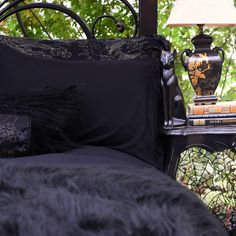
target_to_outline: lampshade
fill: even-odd
[[[190,26],[200,24],[208,26],[236,26],[236,9],[233,3],[233,0],[177,0],[174,7],[171,12],[170,16],[167,23],[167,26]]]

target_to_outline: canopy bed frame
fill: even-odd
[[[46,8],[50,9],[57,10],[66,14],[76,21],[80,26],[82,28],[88,39],[95,37],[89,29],[86,24],[81,17],[72,11],[65,7],[51,3],[34,3],[26,4],[22,6],[18,6],[19,4],[24,2],[24,0],[16,0],[11,2],[7,0],[4,0],[0,5],[1,10],[0,13],[1,16],[0,21],[2,21],[14,14],[17,14],[17,19],[21,27],[23,35],[27,36],[26,31],[20,17],[19,12],[29,9],[40,8]],[[135,23],[135,27],[134,36],[138,35],[153,35],[157,33],[157,1],[153,0],[148,1],[140,0],[139,3],[139,12],[138,17],[136,12],[130,3],[126,0],[121,0],[124,4],[131,12],[134,18]],[[2,6],[7,5],[4,7]],[[96,22],[97,18],[95,21]]]
[[[0,36],[0,47],[1,55],[7,55],[6,59],[0,57],[0,68],[2,68],[5,74],[4,78],[7,78],[4,83],[0,84],[1,89],[10,90],[16,85],[17,88],[29,89],[27,96],[29,97],[34,93],[30,89],[37,87],[37,82],[39,87],[42,85],[52,85],[47,83],[43,76],[48,76],[45,70],[52,71],[48,74],[53,75],[56,73],[54,81],[64,82],[61,77],[66,75],[74,84],[76,75],[76,71],[74,66],[78,66],[83,69],[80,71],[83,76],[88,76],[89,80],[94,76],[92,69],[90,72],[90,66],[94,67],[96,71],[98,67],[103,69],[108,75],[112,70],[110,67],[117,71],[113,74],[121,77],[125,76],[124,71],[130,73],[127,78],[133,77],[132,72],[140,81],[144,81],[138,76],[142,76],[142,70],[148,74],[148,78],[152,78],[151,73],[158,77],[160,76],[160,80],[154,81],[154,86],[149,84],[140,85],[136,89],[145,95],[141,98],[150,99],[143,103],[146,110],[151,108],[146,104],[151,104],[152,108],[158,106],[162,107],[162,111],[154,112],[151,109],[149,116],[157,117],[158,112],[162,114],[154,123],[151,119],[147,125],[141,128],[148,129],[150,124],[152,125],[152,129],[150,131],[150,137],[146,138],[149,134],[144,137],[141,135],[139,140],[131,140],[132,142],[131,149],[129,139],[127,142],[128,148],[124,145],[116,146],[113,148],[113,143],[118,141],[115,139],[107,145],[101,145],[109,148],[103,150],[97,149],[101,140],[96,141],[102,137],[105,141],[107,136],[103,133],[98,135],[97,139],[92,139],[87,135],[93,127],[90,127],[80,132],[85,132],[86,142],[79,142],[80,145],[85,145],[97,146],[91,149],[81,148],[80,147],[79,154],[75,151],[72,151],[70,158],[74,160],[71,165],[76,165],[74,163],[76,155],[83,155],[81,156],[86,157],[97,152],[100,156],[107,155],[112,157],[116,157],[122,154],[121,161],[117,161],[117,165],[123,162],[123,166],[115,169],[105,167],[105,169],[99,170],[100,167],[90,168],[92,163],[89,163],[89,167],[90,171],[85,172],[85,167],[77,166],[77,169],[68,169],[72,167],[68,164],[67,169],[60,167],[51,166],[44,169],[41,161],[44,160],[51,165],[51,154],[41,155],[46,153],[35,152],[36,154],[40,154],[36,159],[30,157],[12,158],[9,167],[7,162],[3,161],[0,161],[0,173],[4,183],[7,186],[11,184],[10,182],[15,180],[7,177],[11,171],[10,176],[19,175],[19,184],[22,180],[22,186],[25,184],[27,186],[35,184],[30,180],[30,173],[36,172],[32,174],[32,180],[35,180],[39,186],[51,181],[53,186],[59,184],[64,183],[64,185],[58,187],[68,188],[71,193],[79,192],[83,189],[87,191],[89,187],[83,185],[92,185],[92,187],[100,186],[99,180],[105,183],[106,176],[102,175],[111,173],[111,181],[114,181],[114,189],[110,191],[115,194],[101,193],[101,196],[108,194],[107,198],[114,199],[118,196],[122,199],[120,193],[116,192],[116,180],[119,186],[123,186],[126,182],[121,182],[128,177],[127,185],[134,186],[134,190],[130,187],[133,192],[131,195],[140,203],[146,205],[145,201],[149,200],[151,207],[153,198],[156,202],[160,201],[160,202],[169,206],[175,202],[179,202],[180,205],[183,204],[185,198],[191,199],[187,205],[184,218],[191,218],[194,226],[185,226],[190,229],[183,229],[182,227],[170,226],[168,225],[164,230],[159,226],[149,228],[149,227],[141,223],[142,220],[137,218],[139,214],[127,217],[128,212],[121,210],[122,214],[134,222],[129,222],[129,226],[125,227],[125,224],[121,219],[112,221],[99,223],[99,220],[95,219],[90,219],[85,223],[82,221],[87,218],[86,213],[81,220],[79,225],[79,229],[72,229],[79,235],[87,235],[85,230],[91,230],[88,235],[105,235],[105,232],[109,235],[163,235],[168,236],[201,235],[223,236],[224,234],[218,222],[216,222],[208,212],[203,204],[197,199],[187,191],[186,195],[190,194],[188,197],[185,196],[185,189],[184,189],[166,175],[156,176],[157,169],[167,173],[170,158],[168,152],[163,153],[167,148],[161,136],[159,128],[171,129],[175,126],[182,126],[186,124],[186,119],[183,96],[179,87],[177,78],[175,74],[174,66],[175,52],[171,52],[170,43],[161,36],[157,35],[157,0],[139,0],[139,13],[137,14],[132,5],[126,0],[120,0],[130,11],[134,20],[133,37],[129,39],[107,39],[96,40],[95,32],[96,26],[99,21],[104,18],[109,18],[114,21],[118,31],[123,32],[126,26],[120,20],[115,18],[111,15],[103,15],[95,19],[91,29],[86,24],[84,20],[77,14],[64,6],[51,3],[24,3],[24,0],[16,0],[12,1],[4,0],[0,3],[0,23],[15,14],[24,38],[11,37],[5,36]],[[64,13],[76,21],[83,31],[87,39],[88,40],[70,40],[72,41],[43,40],[32,39],[28,37],[27,30],[21,18],[20,12],[30,9],[34,9],[36,8],[42,8],[55,10]],[[165,197],[162,198],[161,195],[155,199],[157,194],[145,196],[141,196],[139,192],[137,194],[135,189],[144,188],[144,195],[149,192],[148,188],[154,188],[158,185],[162,186],[167,185],[168,191],[178,192],[178,197],[176,197],[174,193],[172,197],[167,197],[168,199],[167,203],[165,203]],[[128,169],[129,175],[122,170],[125,166],[129,165],[129,163],[134,162],[137,168],[146,167],[143,169],[138,169],[138,171],[143,178],[142,181],[154,184],[151,187],[143,185],[138,186],[136,182],[129,182],[130,179],[137,179],[139,175],[135,175],[136,169],[134,168]],[[0,235],[6,235],[10,232],[17,232],[19,236],[20,234],[19,226],[12,226],[8,219],[7,223],[2,218],[0,213]],[[17,187],[13,192],[23,196],[26,190],[20,190],[21,186],[15,186],[14,184],[10,187],[4,187],[4,191],[8,191]],[[140,104],[132,100],[133,97],[129,97],[130,99],[131,106],[125,106],[127,110],[123,110],[123,105],[119,109],[123,112],[129,112],[132,107],[132,102],[138,108],[142,106],[142,99],[140,100]],[[58,90],[62,91],[65,98],[61,103],[68,106],[68,103],[64,104],[68,98],[65,94],[69,91],[72,93],[75,89],[73,86],[66,89],[63,87]],[[165,225],[167,221],[160,214],[159,218],[158,215],[163,209],[158,214],[158,211],[153,213],[158,219],[163,219],[156,225]],[[57,154],[57,160],[65,165],[66,161],[66,153],[64,154]],[[14,90],[14,94],[6,103],[15,96],[22,99],[22,91]],[[148,176],[146,172],[149,172],[145,168],[150,168],[150,163],[152,168],[155,167],[155,174]],[[105,130],[109,138],[110,133],[117,132],[117,127],[124,125],[120,122],[112,131],[112,132]],[[83,182],[75,184],[74,186],[70,185],[70,181],[74,182],[74,178],[82,179]],[[98,177],[98,182],[89,181],[89,175],[94,175]],[[144,114],[135,112],[131,113],[132,120],[134,117],[140,117]],[[27,64],[30,68],[27,72],[27,76],[24,76],[25,71],[21,67]],[[46,88],[43,92],[50,96],[55,92],[52,88],[49,92]],[[105,85],[110,80],[107,80],[106,75],[100,76]],[[152,157],[158,154],[163,157],[156,162]],[[174,221],[178,226],[178,222],[185,221],[177,216],[176,216]],[[114,92],[114,96],[118,96],[115,89],[112,87],[111,91],[105,91],[110,94]],[[14,61],[14,68],[9,69],[8,65],[10,61]],[[93,198],[93,191],[97,194],[98,189],[94,189],[89,192],[91,198]],[[124,88],[132,89],[132,80]],[[71,225],[65,225],[65,229],[67,230],[74,226],[75,222]],[[129,153],[133,155],[131,159],[127,162],[126,157]],[[133,148],[133,142],[138,142],[141,146]],[[122,153],[110,153],[111,149],[115,149],[114,151],[125,151]],[[33,83],[28,79],[33,76],[35,72],[35,80]],[[158,143],[157,147],[153,145],[150,139],[154,140]],[[173,215],[176,215],[181,208],[177,210],[173,208]],[[200,219],[193,220],[197,213],[200,215]],[[1,108],[1,112],[6,112],[6,105]],[[98,132],[100,127],[94,127],[94,133]],[[65,74],[64,71],[72,71],[72,75]],[[22,82],[16,82],[15,77],[22,79]],[[146,122],[146,116],[143,121],[141,118],[136,122]],[[41,64],[43,69],[37,68],[36,64]],[[19,167],[17,160],[20,160],[23,165]],[[52,212],[57,211],[58,205],[55,209],[51,206]],[[157,181],[152,181],[152,178],[160,179],[160,183]],[[143,87],[147,88],[148,94],[142,90]],[[27,133],[29,130],[29,121],[27,121]],[[27,179],[31,182],[24,183],[23,179]],[[49,194],[53,195],[56,191],[51,192],[48,190],[44,190],[50,192]],[[85,85],[85,93],[82,95],[87,95],[87,89]],[[40,97],[38,89],[36,93],[39,99]],[[0,98],[1,102],[4,102],[3,95]],[[109,231],[112,225],[115,231]],[[103,93],[103,88],[96,84]],[[131,90],[124,91],[129,95]],[[159,101],[157,103],[153,102],[154,98]],[[124,203],[127,200],[124,192]],[[82,79],[80,83],[84,84],[86,82]],[[41,165],[37,167],[31,166],[35,164]],[[205,221],[201,219],[203,214],[205,217]],[[68,231],[68,235],[76,235]],[[88,160],[87,159],[83,162],[87,165]],[[109,159],[103,159],[104,164]],[[69,209],[68,207],[64,209],[65,213]],[[80,209],[83,214],[85,213],[84,209]],[[117,88],[122,85],[116,83]],[[101,117],[101,124],[105,122]],[[9,213],[11,210],[3,208]],[[3,90],[0,93],[6,95],[7,96]],[[209,234],[205,234],[204,229],[207,233],[209,229]],[[195,208],[193,212],[191,212],[191,208]],[[145,212],[145,208],[139,211]],[[57,215],[55,219],[62,217]],[[89,98],[96,100],[96,96],[95,97]],[[120,106],[119,102],[114,105]],[[11,105],[16,103],[18,101],[13,101],[13,103]],[[114,117],[113,113],[108,115]],[[112,125],[110,122],[106,127]],[[129,208],[132,204],[132,202],[129,203]],[[130,130],[134,133],[134,128]],[[114,162],[109,161],[109,165]],[[183,198],[179,197],[183,193]],[[14,209],[19,209],[16,205]],[[147,215],[143,217],[147,220]],[[125,79],[121,82],[126,83]],[[76,110],[71,104],[72,109]],[[87,200],[83,203],[88,204]],[[61,221],[66,222],[65,218]],[[112,64],[115,60],[115,66]],[[108,108],[111,105],[107,103]],[[144,150],[148,147],[150,150]],[[163,185],[162,180],[166,183]],[[154,91],[150,86],[154,87]],[[99,116],[97,112],[95,116]],[[93,165],[97,165],[95,161]],[[34,195],[38,195],[35,191]],[[95,200],[99,202],[99,198]],[[103,206],[103,202],[99,205]],[[98,208],[97,204],[94,208]],[[41,229],[37,229],[39,233]],[[139,96],[137,91],[136,96]],[[118,114],[115,109],[115,114]],[[109,207],[104,205],[104,208]],[[155,224],[157,219],[154,219]],[[139,97],[135,100],[141,99]],[[144,132],[142,129],[140,133]],[[145,162],[140,163],[141,160]],[[179,192],[178,188],[180,188],[180,194]],[[108,212],[105,213],[109,216]],[[189,213],[192,217],[188,216]],[[128,64],[131,67],[127,67]],[[143,141],[146,144],[142,144]],[[135,155],[135,161],[133,159]],[[48,235],[54,235],[49,233]],[[114,98],[119,100],[117,97]],[[75,185],[80,184],[76,187]],[[92,91],[96,93],[93,89]],[[150,97],[152,95],[155,97]],[[73,221],[73,219],[68,219]],[[32,233],[28,235],[33,235]],[[70,131],[72,132],[73,128]]]

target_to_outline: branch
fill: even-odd
[[[236,33],[236,29],[234,29],[231,33],[231,29],[229,29],[229,33],[227,37],[221,47],[222,49],[228,42],[228,41],[230,38],[232,34]]]
[[[20,15],[20,13],[16,13],[16,15],[17,21],[24,36],[24,37],[28,37],[28,34],[25,27]]]
[[[41,21],[32,9],[30,9],[30,11],[32,14],[36,19],[40,25],[43,30],[49,38],[51,41],[52,39],[52,38],[48,32],[46,28],[47,27],[44,27],[43,23]]]
[[[223,85],[221,92],[220,97],[222,97],[223,93],[226,83],[227,78],[229,71],[229,69],[232,63],[235,49],[233,47],[233,50],[230,56],[230,60],[227,66],[227,67],[224,80]]]

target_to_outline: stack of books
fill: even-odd
[[[189,125],[194,126],[204,126],[225,125],[236,125],[236,101],[232,101],[230,102],[220,102],[214,105],[201,105],[189,104],[188,107],[188,119]]]

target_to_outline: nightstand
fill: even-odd
[[[231,233],[230,235],[236,235],[236,126],[188,126],[188,127],[168,129],[163,130],[163,137],[165,145],[165,172],[172,177],[176,179],[195,193],[209,206],[210,210],[220,218],[226,227]]]

